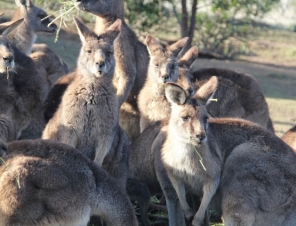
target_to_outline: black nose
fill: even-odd
[[[99,72],[103,72],[102,71],[105,67],[106,65],[104,61],[101,62],[97,63],[96,62],[96,66]]]
[[[187,89],[187,91],[191,97],[193,93],[193,89],[191,87]]]
[[[196,138],[199,138],[200,142],[204,140],[205,140],[206,136],[203,132],[202,134],[198,134],[197,133]]]
[[[13,59],[13,56],[7,56],[2,58],[4,59],[3,60],[8,63],[11,63]]]
[[[165,74],[167,75],[163,75],[162,77],[163,81],[166,81],[169,77],[169,75]]]
[[[54,29],[52,30],[57,30],[58,27],[57,26],[55,23],[52,23],[50,26],[50,28]]]

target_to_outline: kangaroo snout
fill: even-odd
[[[200,144],[206,141],[207,137],[206,134],[202,133],[198,134],[196,134],[196,140],[198,144]]]
[[[100,74],[104,72],[106,69],[106,65],[105,61],[99,61],[101,62],[96,62],[96,66],[97,70]]]
[[[3,59],[6,63],[6,64],[10,64],[13,60],[13,56],[11,55],[7,55],[9,56],[4,56]]]
[[[167,74],[165,74],[161,76],[163,83],[169,82],[168,81],[169,79],[169,75]]]

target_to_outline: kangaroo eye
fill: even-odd
[[[93,52],[90,50],[85,51],[89,54],[91,54]]]
[[[190,116],[183,116],[182,119],[185,123],[186,122],[190,119]]]
[[[155,66],[158,67],[160,65],[157,63],[155,63]]]

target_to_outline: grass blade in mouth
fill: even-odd
[[[9,78],[9,67],[6,67],[7,77],[7,81]]]

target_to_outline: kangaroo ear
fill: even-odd
[[[76,25],[78,33],[83,44],[84,42],[85,44],[85,41],[86,37],[90,35],[91,33],[87,26],[86,26],[80,21],[75,17],[73,15],[73,19]]]
[[[15,0],[15,2],[18,7],[22,7],[29,8],[33,6],[34,5],[31,0]]]
[[[198,89],[194,97],[200,101],[204,105],[208,105],[213,97],[218,87],[218,79],[216,76],[212,76],[209,80]]]
[[[168,48],[172,53],[173,51],[174,56],[177,57],[179,53],[186,44],[188,40],[188,37],[184,37],[186,38],[183,38],[173,44],[168,47]]]
[[[185,103],[186,99],[186,93],[184,89],[178,85],[174,83],[166,83],[165,88],[165,95],[168,101],[172,104],[183,105]]]
[[[154,53],[158,50],[163,48],[162,47],[157,39],[150,35],[147,35],[146,38],[146,43],[148,51],[150,55],[154,55],[152,54]]]
[[[5,23],[0,24],[0,35],[5,35],[3,36],[7,35],[17,27],[24,19],[25,18],[22,18],[14,21],[10,21]]]
[[[194,46],[190,48],[184,55],[184,56],[179,59],[179,65],[181,66],[183,65],[189,68],[190,68],[193,63],[197,57],[198,55],[198,47],[196,46]]]
[[[115,42],[117,38],[118,38],[121,31],[122,22],[121,19],[117,19],[108,29],[107,32],[108,30],[108,35],[109,35],[113,43],[114,42]]]

